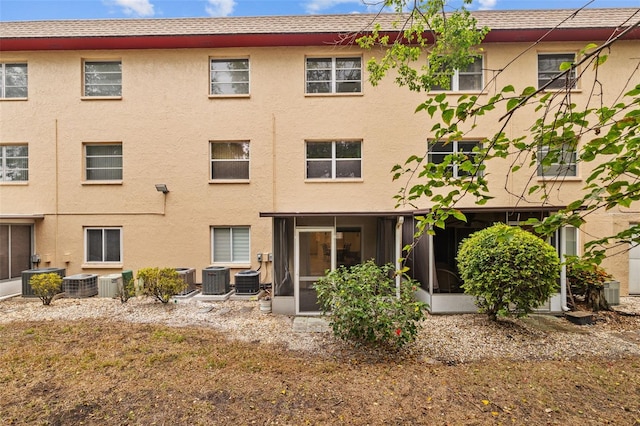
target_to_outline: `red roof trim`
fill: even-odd
[[[215,35],[129,36],[103,37],[67,37],[45,38],[0,38],[0,51],[70,50],[153,49],[202,48],[293,46],[311,46],[332,45],[341,40],[343,35],[338,33],[292,33],[288,34],[237,34]],[[610,28],[595,28],[591,29],[557,29],[545,36],[548,30],[544,29],[532,30],[493,30],[485,38],[485,43],[508,42],[532,42],[540,39],[544,36],[544,41],[589,41],[608,40],[616,29]],[[625,39],[640,40],[640,27],[625,35]],[[398,34],[389,34],[393,37]]]

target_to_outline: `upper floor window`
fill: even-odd
[[[114,262],[122,262],[122,228],[117,227],[91,228],[85,228],[85,262],[97,262],[101,263]]]
[[[249,58],[244,59],[210,59],[210,95],[249,95]]]
[[[24,144],[17,145],[0,145],[0,181],[28,181],[28,145]]]
[[[555,77],[562,72],[560,69],[562,63],[568,62],[572,64],[575,60],[575,53],[560,53],[544,54],[540,53],[538,56],[538,88],[542,88]],[[576,87],[576,70],[574,67],[569,73],[551,83],[546,89],[555,89],[570,88],[572,89]]]
[[[0,98],[4,99],[17,98],[27,98],[28,94],[28,82],[27,63],[0,63]]]
[[[123,176],[123,164],[122,143],[115,143],[113,144],[85,144],[85,151],[86,179],[88,181],[115,180],[122,180]]]
[[[428,162],[435,164],[441,164],[447,162],[447,169],[451,176],[456,178],[474,175],[474,160],[477,154],[473,149],[482,145],[479,140],[454,140],[449,142],[441,141],[429,141],[428,158]],[[459,154],[462,158],[446,158],[454,154]],[[472,164],[469,166],[462,165],[468,160]]]
[[[483,56],[474,57],[472,64],[471,62],[464,70],[454,70],[453,75],[449,77],[449,83],[447,87],[439,85],[431,86],[431,90],[448,91],[480,91],[484,88],[483,77]]]
[[[236,227],[212,227],[211,231],[213,263],[250,263],[250,228],[246,226],[238,226]]]
[[[577,154],[576,149],[567,144],[563,144],[560,148],[551,149],[546,145],[538,147],[537,160],[538,166],[537,171],[537,175],[541,177],[569,177],[577,176]]]
[[[211,141],[211,180],[240,179],[249,180],[249,157],[250,153],[248,141],[231,142],[221,141]]]
[[[91,97],[118,97],[122,96],[122,62],[118,60],[116,61],[84,61],[84,96]]]
[[[362,174],[361,170],[362,164],[361,141],[343,141],[310,142],[306,142],[306,179],[330,179],[353,178],[361,178]]]
[[[359,57],[332,57],[328,58],[306,58],[306,93],[359,93],[362,89],[362,59]]]

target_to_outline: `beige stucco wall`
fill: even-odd
[[[413,113],[425,95],[397,88],[389,77],[375,88],[365,83],[361,94],[342,96],[304,96],[304,57],[309,56],[362,55],[356,47],[291,47],[277,48],[28,52],[0,53],[0,60],[26,60],[29,65],[29,99],[25,101],[0,101],[0,143],[25,142],[29,144],[29,182],[25,184],[0,184],[0,214],[45,214],[45,219],[37,222],[35,251],[43,256],[44,266],[66,266],[68,274],[81,272],[110,273],[112,269],[83,264],[83,226],[121,226],[123,230],[123,262],[113,268],[135,270],[147,266],[186,266],[201,269],[211,263],[210,226],[251,225],[251,264],[230,265],[238,269],[258,268],[254,254],[271,252],[271,219],[258,217],[260,212],[313,212],[386,211],[395,209],[394,195],[405,183],[391,180],[390,168],[413,154],[424,154],[432,122],[426,113]],[[348,182],[305,182],[305,140],[330,140],[335,139],[362,139],[362,180]],[[250,183],[210,183],[209,178],[209,140],[250,140]],[[209,57],[250,57],[251,96],[236,98],[208,98]],[[124,160],[122,184],[99,184],[83,182],[83,142],[122,142]],[[123,72],[123,95],[121,100],[82,100],[82,59],[121,59]],[[536,83],[536,52],[578,51],[583,43],[565,44],[542,44],[526,53],[499,76],[483,97],[510,83],[518,90]],[[489,165],[493,207],[514,206],[530,175],[522,171],[506,179],[511,160],[492,160]],[[605,92],[618,94],[631,72],[630,58],[637,57],[637,42],[620,42],[611,49],[607,73],[600,73]],[[638,221],[639,205],[627,210],[592,214],[582,237],[584,241]],[[485,46],[486,82],[527,46],[515,43]],[[579,178],[555,188],[550,202],[561,205],[573,200],[590,168],[580,166]],[[468,134],[471,139],[492,136],[504,111],[494,111]],[[605,264],[627,289],[628,264],[624,253]],[[530,114],[523,114],[505,127],[509,135],[521,134],[530,126]],[[587,91],[577,90],[571,99],[578,104],[586,103]],[[171,191],[166,196],[154,190],[154,183],[166,183]],[[584,70],[583,87],[594,71]],[[465,199],[460,205],[473,206],[473,200]],[[450,95],[452,103],[460,95]],[[418,205],[428,207],[425,199]]]

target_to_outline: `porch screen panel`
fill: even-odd
[[[395,264],[396,261],[395,256],[395,220],[388,218],[379,218],[377,222],[377,235],[376,258],[376,264],[381,265],[389,263]]]
[[[0,279],[9,279],[9,225],[0,225]]]
[[[31,265],[30,261],[31,247],[31,238],[30,226],[26,225],[11,225],[11,263],[10,278],[19,277],[21,276],[21,271],[30,269]]]
[[[294,296],[294,287],[290,271],[289,246],[288,247],[289,238],[292,234],[291,226],[287,223],[287,219],[283,218],[274,218],[274,296]]]
[[[422,289],[429,292],[430,257],[429,237],[425,233],[416,241],[414,236],[416,231],[415,218],[405,218],[402,231],[403,237],[403,246],[410,244],[414,244],[413,248],[407,256],[405,253],[405,265],[409,267],[408,275],[419,282]]]

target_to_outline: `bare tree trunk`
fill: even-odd
[[[612,310],[604,295],[604,287],[596,288],[591,287],[587,291],[585,295],[585,302],[590,309],[595,312],[598,311],[610,311]]]

